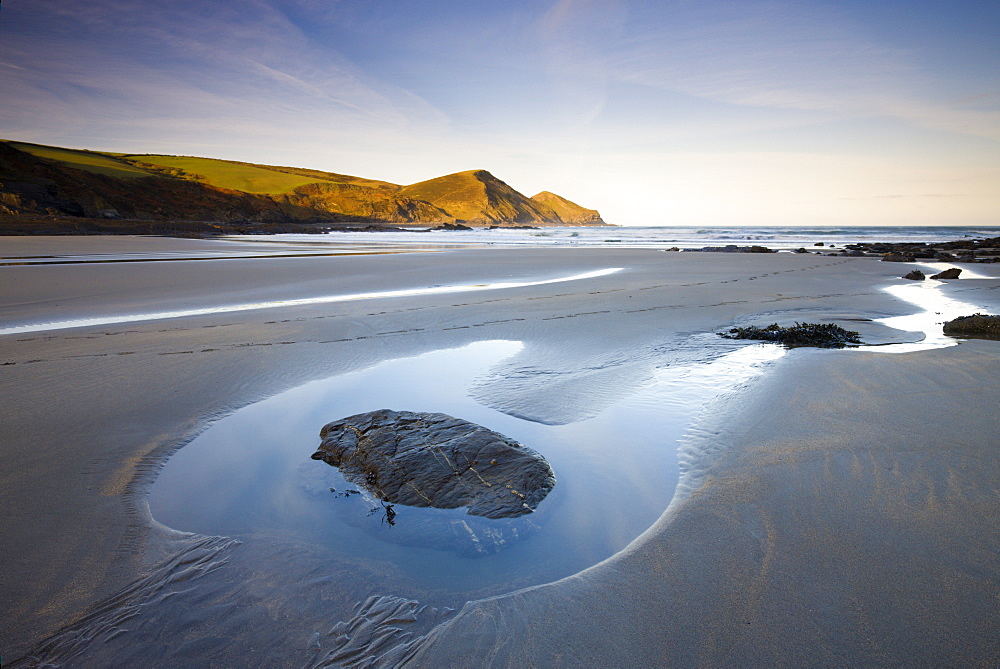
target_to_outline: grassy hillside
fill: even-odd
[[[319,181],[326,181],[334,183],[369,187],[390,192],[398,191],[400,186],[389,182],[342,174],[304,168],[250,164],[236,161],[228,161],[236,164],[247,165],[277,172],[283,172],[287,174],[313,178]]]
[[[301,186],[319,181],[316,177],[304,176],[266,169],[260,166],[206,158],[180,156],[127,154],[122,157],[139,167],[152,166],[148,169],[167,168],[166,173],[182,178],[201,182],[220,188],[258,194],[275,194],[288,193]]]
[[[546,191],[542,191],[529,199],[548,207],[555,211],[563,222],[570,225],[600,225],[605,224],[598,211],[585,208],[556,194]]]
[[[485,170],[466,171],[402,187],[389,182],[311,169],[257,164],[199,157],[86,151],[0,139],[0,217],[20,217],[20,222],[7,221],[11,230],[24,230],[24,221],[66,217],[104,220],[94,229],[107,230],[109,221],[169,221],[228,226],[279,226],[339,223],[432,225],[462,221],[472,225],[558,225],[564,221],[548,201],[529,199]],[[599,215],[553,195],[562,212],[601,224]],[[81,229],[70,225],[68,232]]]
[[[12,147],[40,158],[56,161],[76,169],[80,169],[89,172],[119,178],[135,178],[153,176],[151,172],[132,165],[127,162],[107,154],[81,150],[77,150],[6,140],[0,140]]]
[[[413,199],[425,201],[446,212],[458,220],[480,225],[527,224],[557,224],[562,222],[550,208],[532,201],[485,170],[472,170],[444,176],[404,187],[399,191],[399,195]]]
[[[399,194],[413,199],[426,201],[448,212],[457,219],[471,220],[479,216],[481,207],[486,201],[485,184],[475,176],[480,171],[474,170],[444,176],[403,187]]]

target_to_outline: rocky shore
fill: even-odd
[[[1000,262],[1000,237],[983,239],[971,239],[936,242],[865,242],[845,244],[842,248],[820,242],[815,244],[812,248],[801,247],[796,249],[795,253],[821,255],[839,257],[872,257],[891,262],[915,262],[921,260],[928,260],[937,262],[990,263]],[[671,247],[667,251],[704,252],[738,254],[751,253],[775,253],[775,250],[762,245],[743,245],[729,244],[722,246],[706,246],[699,248],[687,248]]]
[[[849,244],[845,246],[847,250],[837,255],[846,255],[881,256],[884,261],[909,262],[924,260],[970,263],[993,263],[1000,262],[1000,236],[995,238],[960,240],[936,243],[932,242],[894,243],[867,243]]]

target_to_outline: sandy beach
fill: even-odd
[[[317,547],[280,531],[245,542],[163,526],[149,514],[148,492],[169,457],[223,416],[287,390],[389,361],[495,339],[524,345],[475,389],[477,403],[542,424],[571,424],[601,413],[689,355],[692,339],[739,324],[805,321],[838,322],[875,346],[920,341],[924,334],[897,330],[873,320],[921,310],[886,293],[912,265],[808,254],[669,253],[651,249],[606,248],[354,249],[348,254],[319,254],[314,247],[183,239],[11,237],[0,242],[0,328],[26,328],[0,337],[3,467],[0,476],[0,603],[0,655],[13,666],[679,666],[762,665],[995,666],[1000,660],[1000,476],[996,406],[1000,406],[1000,341],[968,340],[943,348],[836,350],[797,349],[767,364],[764,372],[701,406],[679,445],[683,474],[670,506],[627,548],[571,577],[454,602],[455,611],[419,606],[422,598],[389,563],[363,559],[331,566]],[[980,277],[947,282],[938,291],[977,310],[1000,313],[1000,264],[973,266]],[[129,262],[54,262],[98,253]],[[37,325],[82,319],[91,324],[52,329]],[[220,307],[267,305],[226,312]]]

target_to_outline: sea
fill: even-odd
[[[935,242],[1000,237],[1000,226],[932,226],[778,227],[631,227],[596,227],[494,228],[478,228],[466,231],[412,228],[404,231],[354,232],[333,232],[322,235],[297,235],[291,234],[248,237],[265,241],[356,243],[387,243],[407,245],[452,246],[523,246],[595,247],[606,246],[695,249],[713,246],[735,245],[739,246],[760,245],[776,250],[792,250],[819,245],[841,247],[847,244],[863,242]]]

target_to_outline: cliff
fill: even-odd
[[[0,140],[0,216],[8,220],[42,216],[108,220],[191,221],[257,225],[358,223],[367,224],[436,224],[461,222],[471,226],[603,224],[596,211],[585,209],[557,196],[528,198],[485,170],[461,172],[405,186],[377,180],[305,168],[283,167],[197,157],[96,152]]]
[[[400,195],[427,202],[454,216],[460,222],[471,225],[557,225],[564,222],[551,208],[531,200],[485,170],[473,170],[440,177],[404,187],[399,191]]]
[[[587,209],[556,194],[547,191],[543,191],[529,198],[533,201],[554,211],[566,225],[606,225],[597,210]]]

